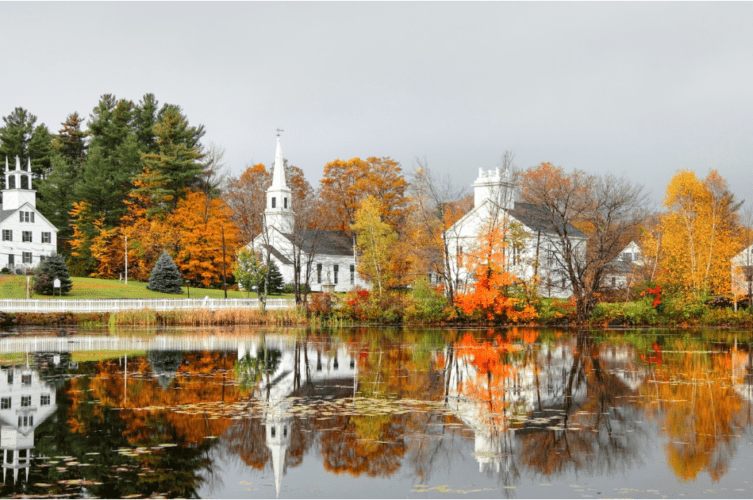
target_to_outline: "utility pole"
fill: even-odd
[[[224,298],[227,299],[226,275],[226,250],[225,243],[224,226],[224,222],[221,226],[222,243],[223,259],[222,263],[223,273],[223,282]]]
[[[125,235],[125,285],[129,284],[128,283],[128,250],[127,239],[127,235]]]

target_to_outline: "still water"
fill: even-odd
[[[328,332],[237,328],[118,332],[29,330],[0,337],[0,448],[4,465],[0,497],[56,497],[384,498],[401,497],[617,498],[753,497],[753,361],[751,332],[643,330],[629,331],[562,331],[542,329],[472,330],[345,329]]]

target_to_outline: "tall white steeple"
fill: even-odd
[[[271,186],[267,190],[267,203],[265,213],[264,211],[266,225],[271,228],[275,228],[285,234],[289,234],[293,232],[295,215],[292,209],[292,202],[291,191],[288,187],[286,182],[284,164],[281,148],[279,132],[283,131],[278,128],[275,162],[273,169],[273,181]]]

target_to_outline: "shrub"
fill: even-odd
[[[422,277],[414,283],[405,312],[405,316],[407,320],[427,322],[438,322],[447,319],[448,313],[448,309],[450,305],[446,297],[430,284],[426,277]]]
[[[326,317],[330,315],[332,311],[333,301],[331,295],[326,293],[315,293],[310,295],[308,299],[307,309],[309,313]]]
[[[163,251],[159,257],[151,272],[147,289],[165,293],[174,293],[179,294],[183,293],[182,286],[182,279],[177,266],[167,252]]]
[[[62,256],[54,254],[39,265],[34,281],[33,292],[43,295],[52,295],[54,291],[53,288],[55,278],[60,279],[60,293],[65,294],[69,293],[73,286],[71,281],[66,263]]]
[[[3,267],[0,271],[1,274],[10,274],[10,270],[6,267]]]
[[[289,294],[294,294],[295,292],[295,284],[293,283],[287,283],[283,285],[282,289],[282,293]],[[310,293],[310,286],[301,284],[301,293]]]

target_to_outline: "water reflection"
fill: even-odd
[[[118,341],[126,350],[102,354],[94,340],[76,342],[76,352],[37,352],[0,369],[0,394],[4,480],[0,495],[161,496],[197,497],[201,492],[226,496],[239,479],[230,473],[239,462],[248,472],[272,479],[275,496],[285,496],[285,483],[301,485],[295,476],[310,477],[311,461],[318,462],[337,486],[337,475],[345,474],[360,481],[387,477],[406,488],[401,495],[431,491],[417,487],[434,479],[457,481],[466,462],[474,463],[484,491],[495,485],[497,495],[543,480],[576,476],[603,477],[645,475],[657,450],[682,485],[705,471],[714,482],[727,476],[742,435],[750,430],[753,358],[748,341],[651,332],[623,333],[561,332],[520,328],[510,330],[467,333],[448,331],[425,332],[359,329],[328,335],[270,333],[152,337]],[[12,468],[13,482],[4,477]]]

